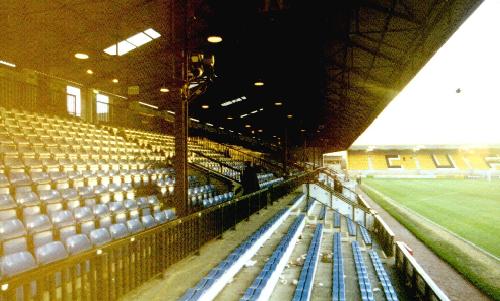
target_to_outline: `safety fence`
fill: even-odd
[[[302,184],[317,178],[319,170],[315,170],[289,179],[276,185],[206,209],[121,239],[50,264],[41,266],[13,277],[0,280],[0,300],[114,300],[153,278],[161,275],[168,267],[186,257],[199,252],[201,247],[210,240],[222,237],[224,231],[234,228],[241,221],[247,219],[256,212],[270,205],[279,198],[287,194]]]
[[[446,295],[434,282],[430,277],[417,262],[411,254],[407,251],[404,242],[396,242],[395,262],[396,268],[400,276],[407,287],[409,287],[414,300],[445,301],[449,301],[449,299]]]

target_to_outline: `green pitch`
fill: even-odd
[[[474,243],[479,247],[500,258],[500,180],[493,180],[489,182],[485,180],[445,179],[379,179],[365,178],[362,182],[377,190],[396,201],[460,236]]]

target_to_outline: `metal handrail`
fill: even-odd
[[[102,246],[35,269],[0,281],[0,300],[16,300],[20,298],[19,291],[21,290],[23,299],[27,300],[57,299],[61,296],[63,300],[77,299],[98,300],[114,300],[149,280],[160,275],[172,264],[194,253],[199,253],[200,249],[205,243],[222,236],[225,231],[235,227],[238,223],[271,204],[276,199],[317,175],[319,170],[302,174],[253,193],[202,210],[172,221],[109,243]]]

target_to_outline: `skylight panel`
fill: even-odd
[[[150,27],[143,32],[140,32],[129,37],[128,38],[110,46],[104,49],[104,52],[109,55],[116,56],[116,55],[120,56],[124,55],[132,50],[160,37],[162,35]]]
[[[154,39],[142,32],[140,32],[128,38],[127,41],[132,44],[138,47],[147,43],[153,40]]]
[[[151,28],[150,28],[146,30],[143,32],[152,38],[155,39],[156,39],[160,37],[162,35],[158,33],[158,32]]]
[[[113,44],[113,45],[105,49],[104,48],[104,52],[110,55],[115,56],[116,54],[116,44]]]
[[[118,56],[121,56],[136,48],[136,46],[126,41],[122,41],[118,43]]]

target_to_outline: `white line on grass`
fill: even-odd
[[[366,184],[362,185],[367,188],[384,199],[386,201],[392,205],[396,207],[400,207],[404,209],[437,227],[461,240],[475,248],[479,251],[500,262],[500,258],[497,257],[489,252],[478,246],[474,243],[466,239],[450,230],[420,214],[396,201],[388,196]]]

